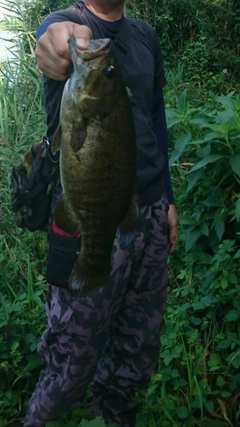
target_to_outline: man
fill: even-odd
[[[76,37],[79,49],[87,49],[90,39],[108,37],[112,39],[114,52],[119,60],[126,85],[130,90],[136,131],[138,192],[140,201],[139,227],[132,245],[126,249],[121,247],[116,236],[113,247],[111,280],[104,287],[75,300],[68,291],[68,277],[77,257],[76,253],[80,246],[80,234],[72,237],[60,230],[53,221],[50,235],[47,274],[49,293],[46,305],[48,328],[43,335],[38,350],[46,364],[28,406],[24,427],[43,427],[46,422],[59,416],[62,412],[74,406],[83,404],[89,382],[94,380],[92,412],[95,416],[102,415],[107,423],[123,427],[134,427],[139,406],[136,396],[147,385],[158,360],[159,348],[160,326],[166,303],[167,279],[167,253],[173,253],[177,241],[178,225],[177,215],[173,201],[167,156],[167,134],[162,89],[165,84],[161,52],[157,37],[153,29],[142,21],[123,18],[124,0],[83,0],[66,10],[53,13],[44,20],[37,32],[36,56],[39,68],[44,74],[44,90],[47,112],[48,138],[52,139],[58,123],[62,91],[72,66],[68,48],[68,41],[71,36]],[[60,182],[55,191],[54,204],[61,191]]]

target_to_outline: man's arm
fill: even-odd
[[[178,237],[178,228],[179,230],[178,217],[177,212],[175,206],[171,180],[169,167],[168,154],[168,134],[167,127],[165,110],[164,99],[162,91],[160,92],[155,92],[153,99],[153,129],[156,136],[159,148],[164,157],[165,161],[165,166],[164,170],[165,178],[165,189],[166,193],[169,203],[168,220],[169,232],[169,254],[173,253],[175,249]]]

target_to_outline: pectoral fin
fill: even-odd
[[[58,227],[67,233],[71,235],[74,235],[79,231],[80,225],[76,220],[76,219],[63,195],[61,195],[58,200],[56,206],[54,210],[54,219],[56,223],[57,227]]]
[[[70,145],[71,146],[74,153],[78,152],[81,148],[83,145],[87,135],[87,119],[83,119],[81,122],[72,126],[71,134]]]

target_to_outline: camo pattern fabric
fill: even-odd
[[[42,159],[45,155],[45,148],[43,142],[35,144],[29,149],[21,156],[21,162],[17,165],[13,167],[11,177],[11,193],[12,203],[15,203],[17,198],[22,194],[26,193],[32,185],[32,176],[33,170],[38,169]],[[20,205],[15,212],[19,222],[25,218],[27,214],[27,205]]]
[[[167,254],[168,240],[167,217],[168,204],[164,195],[161,200],[151,206],[143,207],[140,211],[139,230],[132,245],[127,249],[120,246],[118,237],[115,239],[112,255],[112,274],[111,279],[106,286],[78,299],[72,297],[67,290],[50,286],[46,307],[48,326],[41,339],[38,350],[45,364],[45,368],[40,374],[39,380],[28,406],[24,427],[42,427],[48,421],[57,417],[65,410],[84,403],[89,382],[94,379],[93,405],[92,409],[94,416],[103,416],[106,423],[123,427],[133,427],[139,407],[136,397],[138,393],[147,386],[158,359],[159,349],[160,326],[166,303],[167,291]]]

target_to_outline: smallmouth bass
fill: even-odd
[[[111,266],[111,252],[114,239],[118,228],[125,234],[135,229],[137,218],[137,210],[135,193],[136,185],[136,150],[135,131],[131,105],[128,93],[118,64],[111,52],[111,43],[109,39],[90,40],[89,48],[84,51],[78,49],[75,38],[70,38],[69,43],[70,53],[73,65],[73,71],[64,88],[61,104],[59,125],[52,142],[52,152],[60,151],[60,174],[63,192],[58,201],[54,211],[54,218],[58,227],[73,235],[79,230],[81,231],[83,248],[69,278],[69,289],[76,296],[104,286],[110,278]]]

